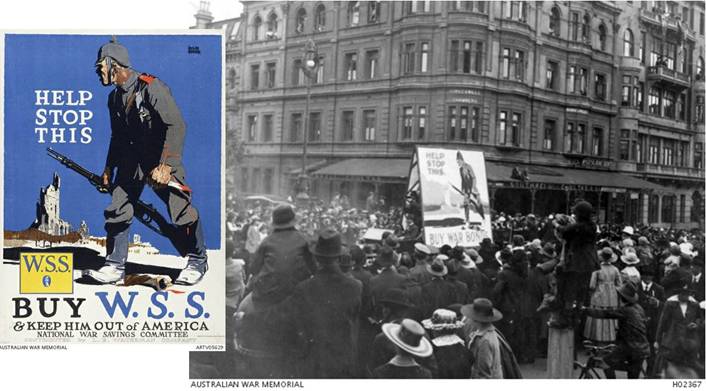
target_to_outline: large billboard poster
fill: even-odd
[[[421,191],[422,215],[424,227],[425,243],[439,247],[445,244],[453,246],[458,245],[467,247],[478,246],[484,237],[492,238],[490,220],[490,210],[484,157],[482,152],[453,149],[429,148],[418,147],[414,158],[410,178],[418,178]]]
[[[0,267],[0,344],[137,343],[170,343],[221,350],[224,345],[224,210],[223,159],[224,137],[223,102],[223,35],[219,32],[186,31],[182,33],[74,34],[0,34],[2,53],[2,195],[3,261]]]

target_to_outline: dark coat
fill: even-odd
[[[370,272],[366,270],[361,267],[354,267],[351,271],[351,275],[362,283],[363,290],[362,291],[362,302],[361,315],[366,316],[370,311],[372,306],[370,292],[370,281],[373,276]]]
[[[557,228],[561,233],[563,238],[566,242],[565,261],[564,270],[568,272],[578,272],[589,273],[599,268],[599,262],[597,257],[596,240],[597,242],[596,226],[593,222],[580,221],[564,227]]]
[[[308,247],[308,243],[304,234],[293,228],[276,230],[262,241],[255,253],[253,261],[249,269],[250,273],[254,276],[271,273],[279,273],[290,277],[295,284],[310,277],[312,273],[316,270],[316,267]]]
[[[423,317],[428,318],[432,315],[434,310],[441,308],[446,308],[450,305],[456,303],[457,298],[456,293],[456,289],[452,283],[442,278],[434,277],[432,280],[426,283],[421,286],[421,296]]]
[[[522,277],[514,269],[508,268],[500,272],[492,294],[493,302],[496,307],[503,315],[503,321],[508,321],[531,317],[536,309],[532,308],[528,298],[527,279]]]
[[[404,289],[406,285],[407,278],[392,268],[389,268],[384,270],[379,274],[371,278],[370,283],[370,293],[373,305],[376,305],[377,301],[381,298],[382,294],[388,290],[393,288]]]
[[[488,288],[490,284],[490,281],[486,275],[482,273],[479,269],[475,268],[468,269],[464,268],[459,268],[456,278],[467,285],[468,289],[468,299],[471,303],[475,298],[482,297],[486,297]]]
[[[704,274],[702,273],[698,281],[694,282],[692,278],[692,282],[690,285],[690,290],[691,288],[694,292],[694,297],[698,302],[704,301],[705,295],[705,290],[706,288],[704,282]]]
[[[650,350],[646,332],[646,318],[642,307],[638,304],[630,304],[614,309],[602,309],[590,308],[586,309],[587,315],[596,318],[601,318],[618,319],[618,324],[616,340],[621,352],[630,352],[631,357],[646,357],[650,355]]]
[[[645,315],[647,319],[647,334],[649,342],[655,342],[656,330],[659,319],[665,300],[665,295],[664,288],[658,284],[653,282],[648,290],[644,290],[642,283],[638,284],[638,294],[639,300],[638,302],[645,312]],[[651,297],[659,301],[656,306],[654,301],[647,299]]]
[[[357,343],[362,290],[362,283],[341,273],[337,266],[326,265],[311,278],[300,283],[296,288],[290,299],[289,312],[292,316],[297,334],[304,341],[303,356],[299,360],[299,378],[349,378],[355,376],[357,353]]]
[[[659,344],[659,353],[666,359],[680,363],[693,364],[700,348],[704,330],[702,312],[697,303],[688,301],[686,311],[686,316],[683,315],[678,300],[668,300],[665,304],[657,328],[656,340]],[[695,323],[698,327],[694,329],[689,329],[688,324]]]
[[[456,294],[456,298],[454,303],[458,303],[463,304],[469,303],[469,291],[467,285],[456,277],[447,276],[447,281],[453,285]]]
[[[686,285],[690,285],[693,278],[689,268],[684,267],[680,267],[666,274],[661,280],[661,284],[664,288],[665,292],[665,296],[668,298],[676,294]]]

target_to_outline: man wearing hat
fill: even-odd
[[[330,227],[320,232],[317,242],[310,249],[320,267],[314,276],[299,283],[292,294],[290,304],[287,309],[294,325],[294,334],[305,343],[301,351],[303,357],[294,359],[299,363],[298,378],[350,378],[356,376],[357,343],[359,314],[361,306],[362,284],[358,281],[343,274],[339,266],[339,259],[343,252],[340,234]]]
[[[471,303],[476,297],[484,297],[490,285],[490,281],[486,275],[479,270],[480,265],[483,265],[484,261],[475,249],[469,249],[466,254],[464,252],[462,259],[457,261],[459,266],[456,277],[460,281],[466,284],[468,289],[468,299]]]
[[[431,280],[421,286],[421,304],[422,314],[425,318],[430,317],[435,309],[440,308],[445,308],[450,305],[457,302],[455,286],[444,278],[448,274],[448,269],[445,263],[449,259],[447,255],[439,254],[427,268],[427,272],[431,275]]]
[[[472,357],[471,376],[472,379],[503,379],[501,350],[499,336],[493,324],[503,318],[502,315],[497,309],[493,308],[492,302],[485,298],[479,298],[474,300],[472,304],[465,305],[461,308],[461,312],[466,319],[471,322],[473,331],[469,334],[467,345]]]
[[[642,308],[638,303],[639,298],[638,289],[634,283],[627,281],[617,288],[620,303],[620,307],[614,309],[582,308],[589,317],[598,318],[618,319],[616,343],[618,347],[604,359],[610,368],[605,370],[606,378],[615,378],[615,370],[627,370],[628,379],[638,378],[643,361],[649,357],[650,351],[646,328],[646,317]]]
[[[431,279],[431,275],[427,272],[426,268],[429,263],[429,261],[432,251],[423,243],[419,242],[414,244],[414,252],[413,257],[415,261],[415,266],[410,269],[408,277],[410,281],[419,284],[425,283]]]
[[[703,373],[703,351],[701,351],[702,341],[704,334],[704,325],[703,312],[694,298],[688,284],[684,284],[674,296],[669,297],[666,301],[657,326],[655,347],[661,359],[681,366],[691,367]],[[655,368],[658,374],[666,366],[666,362],[656,363]]]
[[[167,86],[159,78],[132,70],[127,48],[113,40],[100,48],[95,65],[102,86],[116,86],[107,98],[111,125],[111,137],[101,184],[112,193],[111,203],[105,210],[105,228],[107,232],[106,262],[99,270],[87,272],[86,277],[100,283],[115,283],[123,280],[128,253],[129,230],[134,214],[134,202],[138,200],[146,183],[150,186],[167,207],[171,221],[177,228],[176,236],[184,243],[185,248],[179,250],[188,258],[186,266],[176,279],[176,284],[193,285],[200,281],[208,269],[205,245],[198,211],[191,203],[192,191],[186,183],[182,157],[186,126],[179,109]]]
[[[703,274],[704,258],[696,256],[692,262],[691,272],[693,277],[690,285],[690,289],[694,292],[694,296],[696,300],[700,302],[704,301],[705,289],[704,278]]]
[[[391,379],[431,378],[431,372],[427,369],[418,364],[415,358],[424,358],[433,355],[433,349],[428,339],[426,338],[424,330],[418,322],[410,319],[404,319],[399,323],[387,323],[382,326],[383,333],[395,346],[396,352],[395,356],[387,363],[374,369],[373,373],[373,377],[381,379]]]
[[[664,288],[660,285],[653,281],[655,272],[653,268],[647,267],[640,267],[641,281],[638,287],[639,303],[645,312],[647,320],[647,337],[650,344],[651,355],[648,360],[647,373],[651,375],[654,364],[655,353],[654,344],[656,336],[656,329],[665,299],[664,292]]]
[[[383,246],[380,250],[375,262],[382,268],[380,273],[377,275],[372,277],[370,281],[370,293],[373,305],[375,305],[385,291],[394,288],[403,289],[408,279],[403,275],[398,273],[394,265],[395,261],[395,255],[393,249],[387,246]]]
[[[292,280],[294,284],[309,278],[316,269],[315,263],[309,250],[306,237],[295,228],[295,213],[290,205],[282,204],[273,209],[271,227],[274,231],[262,241],[256,251],[249,271],[254,277],[263,274],[276,273],[281,274]]]

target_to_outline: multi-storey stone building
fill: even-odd
[[[303,167],[312,179],[311,195],[327,198],[336,192],[345,192],[360,206],[370,190],[376,190],[392,203],[401,203],[414,145],[475,149],[485,153],[492,207],[501,211],[545,214],[565,210],[576,197],[586,198],[598,208],[599,220],[687,227],[703,221],[704,183],[704,2],[672,1],[504,2],[430,2],[273,2],[245,1],[241,17],[216,23],[204,9],[197,14],[197,27],[225,28],[227,37],[227,126],[233,165],[229,172],[237,192],[290,194]],[[306,74],[302,68],[306,42],[311,40],[316,43],[316,69]],[[525,180],[512,177],[513,167],[528,174]],[[305,136],[307,156],[302,160]]]

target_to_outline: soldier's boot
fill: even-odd
[[[200,220],[198,220],[192,224],[182,227],[185,232],[183,236],[188,243],[187,252],[188,261],[186,266],[180,273],[174,284],[185,285],[194,285],[200,282],[203,278],[208,269],[207,257]]]
[[[129,226],[125,225],[116,226],[110,226],[106,225],[107,235],[107,254],[105,264],[99,270],[84,270],[83,277],[94,281],[101,284],[112,284],[123,281],[125,272],[125,264],[127,260],[129,237]]]

